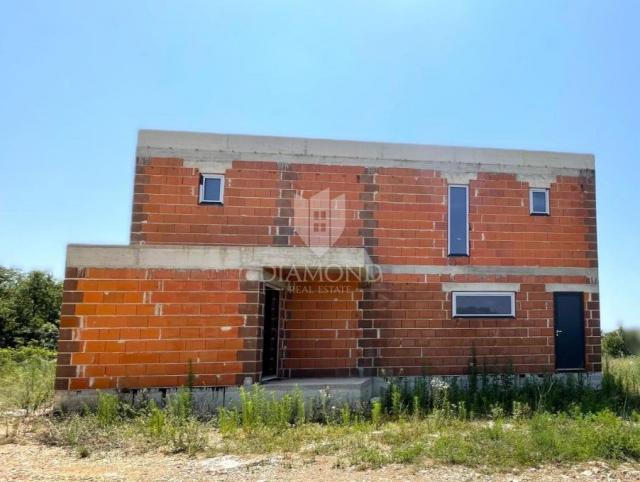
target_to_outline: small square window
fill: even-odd
[[[215,174],[203,174],[201,178],[199,200],[200,203],[216,203],[221,204],[223,203],[224,181],[224,176]]]
[[[533,215],[549,215],[549,190],[540,188],[531,188],[530,191],[530,213]]]

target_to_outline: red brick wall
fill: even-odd
[[[62,311],[56,389],[167,387],[186,385],[191,361],[196,385],[212,386],[241,384],[245,376],[254,376],[258,369],[256,343],[260,323],[259,283],[246,281],[243,271],[137,269],[85,269],[67,268]]]
[[[235,161],[225,173],[224,205],[198,205],[199,170],[184,166],[181,159],[154,158],[137,161],[131,236],[131,244],[302,246],[293,226],[295,193],[308,197],[329,187],[332,198],[345,195],[345,229],[336,246],[365,247],[375,263],[405,265],[537,266],[587,268],[597,267],[594,175],[586,170],[582,177],[557,177],[550,190],[551,216],[529,216],[529,185],[514,174],[480,173],[469,184],[470,257],[447,257],[447,181],[440,171]],[[545,292],[545,283],[590,283],[582,276],[474,276],[384,274],[383,281],[365,285],[355,281],[341,284],[325,282],[292,283],[284,294],[280,368],[282,376],[408,375],[464,373],[474,352],[479,364],[500,370],[512,364],[517,372],[549,372],[554,370],[553,294]],[[56,388],[62,389],[164,387],[185,385],[190,361],[199,386],[237,385],[248,375],[258,380],[261,367],[262,294],[259,282],[246,281],[243,271],[69,268],[66,278]],[[442,291],[442,282],[520,282],[515,319],[451,319],[451,294]],[[585,293],[586,360],[589,371],[600,371],[599,296]]]
[[[512,276],[482,276],[416,275],[385,275],[382,282],[374,284],[364,292],[364,299],[361,303],[363,335],[359,345],[363,350],[362,358],[357,362],[360,367],[367,368],[366,373],[380,375],[384,372],[389,375],[465,374],[474,350],[479,364],[494,370],[503,370],[511,365],[519,373],[536,373],[551,372],[555,370],[553,293],[545,292],[545,283],[586,283],[582,277],[538,276],[534,277]],[[442,283],[446,281],[467,282],[501,282],[520,283],[520,292],[516,293],[516,318],[451,318],[451,293],[442,292]],[[585,293],[586,368],[590,371],[600,371],[600,344],[598,295]]]
[[[234,168],[227,170],[224,194],[224,206],[209,204],[198,205],[199,175],[198,169],[182,167],[182,159],[163,159],[138,160],[136,168],[131,236],[131,243],[213,245],[273,245],[275,234],[274,219],[278,214],[278,200],[282,198],[281,187],[281,173],[274,162],[256,163],[234,163]]]
[[[291,187],[296,193],[306,198],[326,189],[330,189],[330,195],[332,199],[343,194],[345,201],[344,209],[345,225],[344,230],[335,244],[336,247],[363,247],[363,235],[362,231],[364,218],[361,214],[365,206],[362,197],[365,186],[360,182],[366,169],[362,167],[352,166],[336,166],[297,164],[292,164],[289,168],[292,180]],[[289,244],[299,246],[305,245],[302,239],[293,233],[289,239]],[[286,219],[290,226],[294,225],[293,218]]]
[[[554,371],[553,293],[545,292],[545,283],[586,283],[581,276],[470,276],[385,274],[383,280],[366,286],[356,282],[296,282],[283,292],[281,335],[280,375],[286,377],[465,374],[474,353],[479,366],[498,371],[512,367],[518,373],[541,373]],[[69,269],[66,276],[56,389],[169,387],[186,385],[190,360],[197,386],[240,385],[247,375],[259,381],[261,366],[262,295],[259,282],[245,281],[242,271],[182,270]],[[451,319],[451,294],[441,290],[443,281],[521,283],[516,297],[516,318]],[[597,294],[585,293],[586,369],[600,371],[599,301]]]
[[[550,216],[531,216],[529,210],[529,187],[528,183],[518,181],[515,174],[497,174],[479,173],[476,180],[469,181],[470,258],[447,258],[447,181],[436,172],[407,169],[377,169],[374,178],[374,188],[378,190],[375,205],[375,236],[378,246],[374,251],[380,264],[428,264],[435,265],[458,264],[520,266],[558,266],[597,267],[594,177],[590,176],[577,178],[559,177],[550,190]]]
[[[132,243],[165,244],[259,245],[302,245],[302,241],[293,231],[293,199],[296,191],[307,197],[329,187],[333,198],[344,193],[346,200],[346,227],[336,246],[367,247],[376,262],[384,264],[428,264],[432,265],[465,264],[480,265],[597,267],[595,203],[595,179],[591,172],[581,177],[558,177],[550,189],[551,216],[530,216],[529,211],[529,187],[528,183],[519,181],[515,174],[480,173],[469,183],[470,209],[470,258],[447,258],[447,180],[437,171],[394,168],[374,168],[296,164],[285,166],[270,162],[233,161],[233,167],[225,172],[226,181],[224,205],[198,205],[199,172],[196,168],[184,168],[180,159],[140,159],[137,166],[131,238]]]
[[[317,281],[315,282],[292,283],[285,292],[284,301],[285,315],[282,322],[284,339],[282,345],[282,375],[286,377],[325,376],[358,376],[357,361],[362,355],[362,350],[359,346],[359,340],[362,335],[360,324],[361,314],[359,307],[363,294],[359,283],[355,281],[340,283]]]

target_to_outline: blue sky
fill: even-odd
[[[37,2],[19,0],[0,2],[0,264],[28,269],[40,268],[62,276],[66,243],[128,243],[135,143],[138,128],[148,128],[588,152],[597,155],[598,225],[603,328],[640,324],[638,161],[640,157],[640,28],[640,1],[373,1],[85,2]]]

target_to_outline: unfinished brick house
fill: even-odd
[[[600,345],[594,159],[592,155],[251,136],[145,131],[139,132],[130,244],[125,246],[69,245],[56,384],[57,391],[178,387],[185,385],[191,371],[196,386],[225,387],[272,379],[303,379],[311,377],[374,377],[384,375],[457,375],[466,373],[473,353],[477,363],[498,369],[510,366],[518,373],[547,373],[559,371],[600,372]]]

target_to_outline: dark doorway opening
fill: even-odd
[[[560,371],[583,370],[585,366],[584,314],[583,293],[577,292],[559,292],[554,294],[555,343],[555,349],[556,369]]]
[[[263,344],[262,367],[262,380],[277,377],[278,371],[278,353],[279,331],[279,306],[280,294],[279,290],[266,286],[265,289],[265,295],[263,319],[264,320],[263,329]]]

